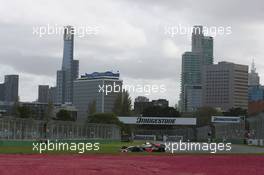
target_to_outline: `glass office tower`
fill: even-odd
[[[79,70],[79,61],[73,59],[74,53],[74,28],[71,26],[66,26],[64,30],[64,43],[63,54],[62,69],[57,71],[57,103],[72,103],[73,99],[73,81],[78,78]]]

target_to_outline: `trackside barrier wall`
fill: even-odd
[[[136,135],[154,135],[156,136],[158,141],[162,141],[164,140],[164,136],[166,136],[167,139],[169,139],[173,137],[179,137],[179,135],[182,139],[183,137],[183,141],[187,141],[190,140],[190,141],[195,139],[195,135],[194,131],[196,131],[192,128],[176,128],[174,129],[155,130],[150,130],[138,129],[133,131],[133,134]]]

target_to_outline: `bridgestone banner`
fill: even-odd
[[[244,120],[244,116],[238,116],[240,117],[232,116],[212,116],[211,121],[213,123],[240,123],[242,119],[243,120]]]
[[[120,121],[126,124],[146,125],[196,125],[196,118],[173,118],[155,117],[118,117]]]

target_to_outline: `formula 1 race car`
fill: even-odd
[[[165,152],[165,146],[164,144],[160,144],[145,142],[147,143],[140,145],[142,146],[123,146],[120,151],[123,152]]]

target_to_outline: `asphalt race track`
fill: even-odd
[[[16,155],[2,154],[0,156],[0,175],[19,175],[23,174],[28,175],[94,175],[159,175],[227,175],[263,175],[264,169],[263,163],[264,161],[264,156],[258,155],[125,155],[56,155],[39,155],[41,154],[32,155],[14,154]]]

